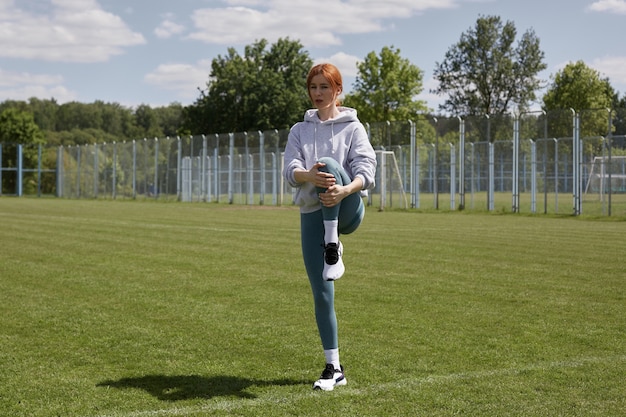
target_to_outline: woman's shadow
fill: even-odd
[[[276,380],[258,380],[229,376],[218,376],[208,377],[196,375],[169,376],[165,375],[146,375],[139,377],[128,377],[117,380],[109,380],[98,383],[97,387],[111,387],[121,389],[135,388],[143,390],[162,401],[176,401],[202,398],[206,399],[218,396],[246,398],[256,398],[256,396],[246,390],[250,387],[303,385],[309,382],[286,379]]]

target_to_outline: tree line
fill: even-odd
[[[206,85],[195,102],[187,106],[177,103],[155,108],[143,104],[135,108],[99,101],[92,103],[71,102],[60,104],[53,99],[32,98],[27,101],[8,100],[0,103],[0,143],[44,143],[48,145],[77,145],[128,140],[144,138],[279,129],[286,129],[301,119],[304,112],[310,105],[304,81],[313,61],[299,41],[283,38],[271,45],[263,39],[245,47],[242,56],[233,48],[213,59]],[[439,85],[432,92],[446,98],[439,109],[428,109],[425,102],[415,99],[423,90],[423,71],[401,55],[401,51],[393,46],[384,46],[380,52],[372,51],[358,64],[356,80],[351,91],[344,98],[344,104],[358,109],[360,120],[366,123],[385,121],[412,120],[426,113],[453,116],[505,115],[511,112],[524,112],[537,103],[544,110],[626,108],[626,97],[620,97],[607,79],[581,61],[571,63],[547,80],[538,79],[538,74],[546,68],[539,38],[531,29],[518,36],[514,23],[495,16],[480,16],[473,27],[462,33],[458,42],[451,46],[441,62],[436,62],[434,76]],[[614,121],[615,132],[626,134],[623,112]],[[546,87],[544,97],[537,97],[538,92]],[[605,122],[598,118],[598,126]]]
[[[0,142],[11,143],[27,143],[15,139],[20,137],[18,126],[33,125],[40,132],[45,143],[51,145],[77,145],[128,140],[149,137],[175,136],[178,132],[182,120],[183,106],[177,102],[164,107],[153,108],[148,105],[143,104],[133,109],[116,103],[107,103],[100,101],[89,103],[71,102],[60,104],[53,99],[31,98],[27,101],[14,101],[10,100],[0,103]]]

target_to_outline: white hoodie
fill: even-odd
[[[305,114],[303,122],[298,122],[291,128],[285,150],[283,175],[288,184],[296,188],[295,203],[299,206],[302,213],[309,213],[318,210],[321,206],[315,186],[310,182],[300,183],[296,182],[294,174],[295,169],[309,170],[321,157],[331,157],[341,164],[351,179],[358,177],[362,178],[364,190],[374,188],[376,164],[376,157],[364,127],[357,117],[357,111],[351,108],[343,107],[338,107],[340,113],[337,117],[324,121],[319,120],[317,109],[308,110]]]

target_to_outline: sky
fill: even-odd
[[[567,64],[581,60],[607,78],[622,98],[626,93],[626,0],[239,0],[0,0],[0,100],[55,99],[59,104],[74,101],[89,103],[98,100],[133,108],[142,104],[158,107],[176,103],[193,104],[209,81],[210,65],[214,58],[227,55],[232,46],[243,56],[245,46],[265,38],[271,45],[281,37],[300,41],[315,63],[330,62],[338,66],[344,76],[344,91],[350,92],[357,74],[356,64],[372,52],[379,54],[384,46],[397,48],[401,55],[423,71],[423,92],[417,97],[435,111],[445,98],[429,93],[436,85],[432,74],[450,48],[458,42],[462,34],[473,28],[479,16],[496,16],[515,25],[519,37],[528,30],[535,31],[548,68],[538,76],[546,82]]]

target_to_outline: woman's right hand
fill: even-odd
[[[317,187],[326,189],[332,186],[336,183],[336,179],[332,174],[320,171],[318,169],[326,165],[318,161],[309,171],[309,182],[313,183]]]

